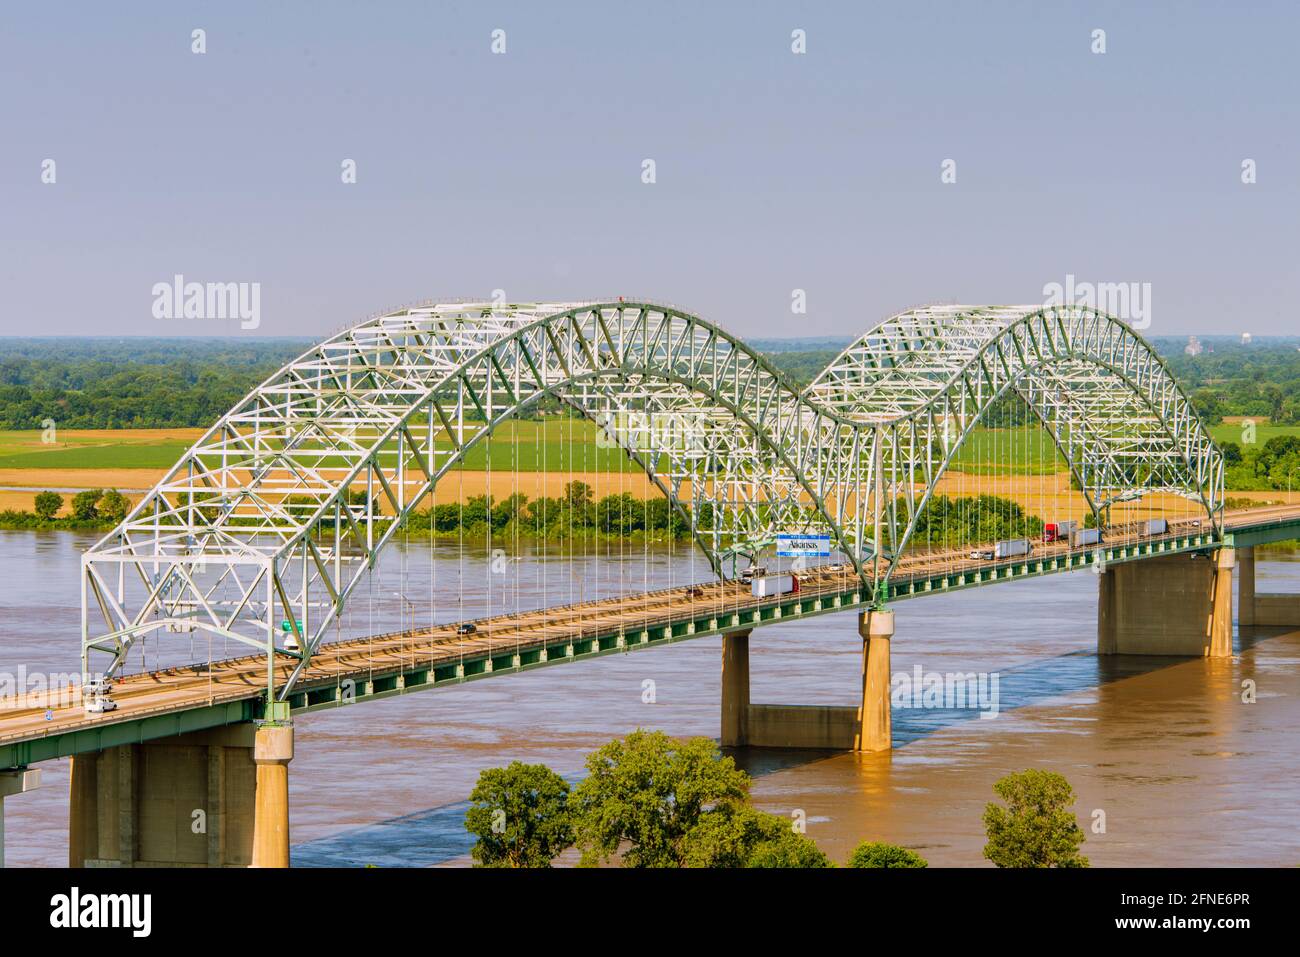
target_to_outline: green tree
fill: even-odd
[[[573,833],[568,805],[569,786],[565,780],[544,764],[529,765],[515,760],[506,767],[483,770],[470,796],[471,806],[466,813],[465,826],[478,839],[471,852],[480,867],[546,868],[557,855],[573,844]]]
[[[130,510],[131,504],[128,498],[114,489],[109,489],[101,497],[96,507],[100,517],[105,520],[116,524],[122,521]]]
[[[91,489],[80,492],[73,496],[71,504],[74,517],[79,520],[84,521],[96,520],[99,516],[97,506],[103,494],[103,489]]]
[[[760,811],[742,802],[730,801],[718,805],[702,814],[699,821],[686,835],[683,866],[707,868],[826,868],[834,865],[812,840],[794,831],[790,820]]]
[[[847,866],[851,868],[928,868],[928,862],[915,852],[897,845],[880,842],[872,842],[864,841],[857,846],[849,859]]]
[[[1071,809],[1075,793],[1065,778],[1058,773],[1036,769],[1029,769],[1000,778],[994,785],[994,791],[1008,806],[988,803],[983,815],[988,840],[983,855],[999,867],[1088,867],[1088,859],[1079,853],[1079,847],[1086,838]]]
[[[36,495],[34,499],[34,507],[36,515],[44,520],[52,520],[64,504],[63,496],[51,491],[44,491]]]
[[[731,757],[721,757],[713,741],[700,737],[678,743],[662,732],[637,730],[622,740],[614,740],[591,754],[586,763],[589,775],[575,788],[570,800],[576,843],[582,850],[582,864],[587,867],[609,860],[624,841],[630,845],[623,857],[625,867],[680,867],[685,862],[688,848],[687,834],[699,823],[707,808],[727,802],[742,802],[747,796],[749,776],[736,768]]]

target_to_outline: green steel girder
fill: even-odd
[[[319,711],[497,676],[650,648],[734,630],[869,607],[873,597],[865,588],[855,586],[820,596],[783,595],[763,605],[717,615],[685,617],[627,629],[541,643],[514,651],[491,651],[432,666],[425,662],[370,670],[356,684],[354,693],[345,697],[339,684],[320,683],[294,688],[286,698],[291,714]],[[1300,518],[1234,528],[1231,534],[1221,537],[1212,530],[1127,543],[1108,544],[1096,549],[1010,561],[996,565],[897,579],[890,583],[890,602],[1043,576],[1173,554],[1211,550],[1224,545],[1246,545],[1260,536],[1300,537]],[[0,768],[15,767],[120,745],[136,743],[263,718],[265,707],[263,693],[250,689],[247,698],[133,719],[107,720],[91,729],[51,734],[30,740],[0,744]]]

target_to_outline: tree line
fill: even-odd
[[[48,418],[63,428],[140,428],[209,426],[261,381],[313,344],[309,339],[124,338],[118,339],[0,339],[0,429],[40,429]],[[1276,424],[1300,424],[1300,354],[1293,345],[1238,346],[1215,342],[1216,352],[1184,356],[1181,339],[1157,342],[1172,372],[1188,392],[1199,414],[1211,425],[1236,415],[1266,417]],[[806,386],[838,353],[832,348],[762,353],[797,387]],[[997,401],[986,417],[988,427],[1012,427],[1033,421],[1019,397],[1008,395]],[[558,408],[558,400],[550,399],[542,409]]]
[[[1226,442],[1221,444],[1225,466],[1225,488],[1236,490],[1259,489],[1289,490],[1300,486],[1300,435],[1278,435],[1269,439],[1261,445]]]
[[[806,823],[797,816],[786,818],[753,808],[749,793],[751,778],[706,737],[676,741],[661,731],[638,730],[597,749],[585,759],[586,775],[575,787],[546,765],[517,762],[482,771],[471,795],[464,826],[476,839],[470,854],[478,867],[549,868],[562,853],[576,848],[579,867],[613,865],[637,868],[828,868],[836,865],[806,834]],[[982,816],[987,838],[983,855],[999,867],[1087,867],[1089,860],[1078,852],[1086,836],[1071,810],[1075,794],[1064,777],[1054,772],[1030,769],[1001,778],[993,789],[1004,804],[988,803]],[[928,861],[911,849],[879,841],[862,841],[845,862],[851,868],[922,868]]]
[[[20,530],[24,529],[109,530],[115,527],[126,517],[131,507],[130,499],[114,489],[88,489],[72,495],[70,503],[70,515],[58,517],[65,504],[64,495],[51,491],[43,491],[34,496],[33,511],[7,510],[0,511],[0,529]]]

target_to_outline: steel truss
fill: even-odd
[[[649,301],[548,304],[457,303],[416,306],[366,321],[315,346],[267,380],[213,426],[121,523],[82,556],[83,669],[108,658],[105,673],[119,672],[135,642],[160,629],[222,636],[266,651],[268,692],[283,699],[405,516],[430,500],[438,481],[499,425],[552,396],[598,424],[689,520],[696,541],[719,575],[728,556],[752,555],[780,531],[827,531],[874,594],[888,578],[952,453],[995,400],[1012,388],[1024,396],[1049,428],[1094,509],[1143,491],[1168,490],[1196,499],[1217,519],[1222,507],[1222,464],[1217,450],[1163,364],[1129,326],[1087,309],[1019,307],[925,309],[890,318],[850,347],[802,394],[746,344],[698,317]],[[298,662],[289,680],[275,689],[275,657]]]

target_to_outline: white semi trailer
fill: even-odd
[[[1024,538],[999,541],[989,548],[973,550],[970,554],[970,558],[976,560],[997,560],[1030,555],[1032,551],[1032,541]]]
[[[752,578],[751,589],[752,596],[758,598],[771,597],[797,591],[797,582],[793,574],[778,574],[768,576]]]

